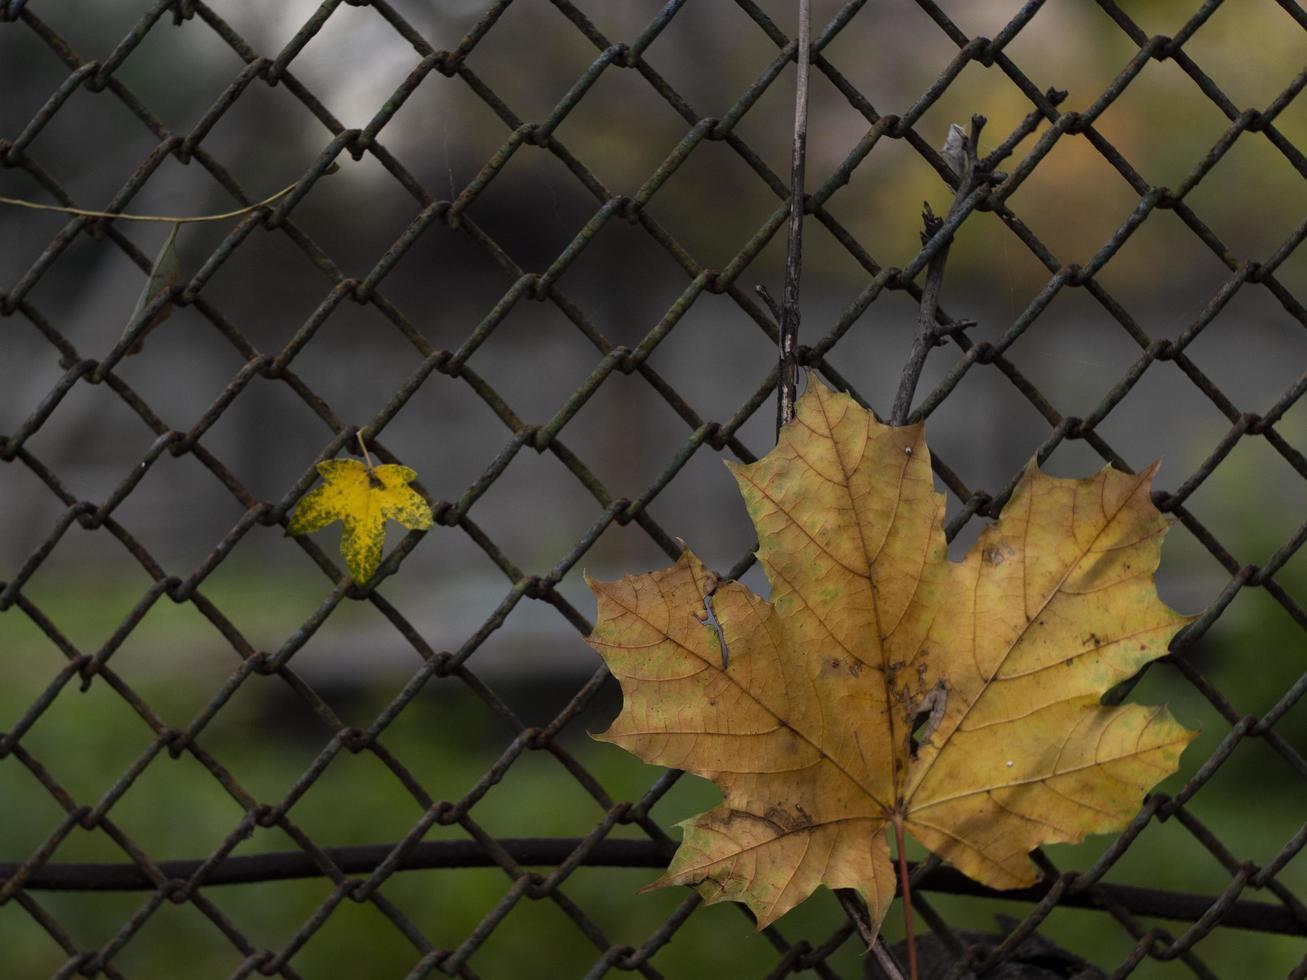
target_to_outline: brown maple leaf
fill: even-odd
[[[667,872],[651,886],[694,884],[707,901],[736,900],[749,905],[763,928],[821,886],[861,891],[876,928],[896,892],[887,834],[896,825],[973,879],[1000,890],[1033,884],[1032,848],[1118,829],[1136,813],[1147,790],[1176,769],[1182,748],[1194,737],[1161,708],[1100,706],[1100,695],[1166,652],[1172,636],[1188,621],[1159,601],[1153,582],[1168,521],[1152,505],[1148,489],[1154,468],[1135,476],[1108,469],[1084,480],[1052,478],[1029,466],[996,523],[986,528],[964,562],[949,562],[942,527],[944,496],[935,490],[922,425],[892,428],[814,380],[772,452],[752,465],[731,465],[759,535],[758,557],[771,585],[770,603],[736,582],[717,586],[711,604],[731,656],[725,669],[717,632],[702,622],[711,573],[687,550],[671,569],[592,585],[598,597],[598,620],[589,640],[621,683],[625,707],[603,738],[649,762],[687,770],[716,782],[725,802],[683,823],[684,839]]]

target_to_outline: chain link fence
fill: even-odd
[[[641,12],[643,28],[618,38],[597,25],[612,12],[562,0],[496,0],[477,12],[457,46],[438,49],[399,0],[325,0],[273,48],[247,41],[219,2],[180,0],[121,6],[127,32],[96,61],[79,54],[56,25],[68,12],[33,0],[0,0],[0,43],[34,45],[61,66],[62,79],[15,129],[0,133],[0,176],[31,202],[128,212],[169,164],[203,172],[231,211],[261,200],[218,152],[225,116],[270,92],[326,131],[289,193],[214,230],[182,281],[138,311],[119,340],[84,339],[44,284],[90,239],[148,275],[152,260],[122,221],[68,214],[0,292],[0,336],[35,338],[21,362],[10,346],[0,428],[0,478],[21,479],[56,510],[32,527],[5,508],[3,537],[33,543],[0,570],[3,671],[25,695],[0,717],[3,822],[49,813],[39,837],[0,857],[0,936],[42,936],[43,956],[18,963],[23,975],[139,977],[132,964],[178,906],[206,939],[205,977],[377,975],[312,959],[309,951],[336,929],[362,949],[399,939],[408,976],[554,975],[560,948],[586,950],[584,974],[701,975],[765,961],[766,976],[879,974],[842,907],[828,895],[758,936],[735,908],[702,909],[697,895],[632,896],[671,849],[669,801],[690,782],[674,772],[608,783],[603,752],[583,738],[614,710],[615,685],[593,659],[575,684],[519,677],[484,652],[515,621],[565,623],[583,657],[590,612],[575,589],[584,559],[632,532],[674,558],[684,523],[671,505],[655,521],[653,504],[707,456],[753,460],[766,451],[777,386],[775,319],[755,295],[789,214],[788,182],[745,130],[770,95],[782,108],[793,91],[792,5],[733,0],[732,32],[709,38],[719,56],[745,41],[769,45],[768,63],[713,117],[651,64],[653,48],[698,5],[678,0]],[[1235,403],[1190,350],[1239,294],[1262,293],[1294,327],[1307,327],[1290,268],[1307,219],[1263,254],[1229,248],[1190,202],[1234,148],[1259,140],[1302,180],[1307,159],[1285,132],[1307,70],[1263,104],[1240,106],[1189,52],[1214,17],[1242,18],[1248,0],[1193,4],[1170,35],[1148,35],[1125,3],[1091,2],[1130,48],[1113,79],[1092,97],[1037,85],[1014,52],[1046,4],[1012,4],[991,36],[968,35],[949,5],[925,0],[893,7],[953,51],[942,72],[897,114],[878,110],[835,57],[839,40],[876,11],[874,2],[817,5],[811,72],[858,119],[863,133],[830,171],[812,170],[804,213],[857,268],[861,282],[842,308],[804,318],[798,360],[865,403],[878,400],[853,359],[837,364],[877,303],[921,299],[918,279],[951,234],[990,215],[1041,270],[1042,284],[1004,320],[965,331],[944,303],[936,313],[941,344],[916,417],[965,400],[974,375],[995,378],[1036,411],[1043,432],[1020,450],[1041,460],[1074,443],[1124,471],[1148,463],[1108,444],[1108,416],[1147,429],[1168,409],[1130,399],[1146,374],[1177,372],[1224,421],[1198,464],[1153,497],[1221,571],[1219,584],[1193,597],[1202,614],[1143,681],[1202,710],[1207,739],[1184,757],[1181,777],[1076,871],[1041,853],[1042,883],[1001,899],[929,859],[916,863],[915,885],[944,976],[1003,975],[1061,915],[1075,916],[1055,939],[1107,922],[1117,938],[1081,951],[1111,976],[1231,975],[1229,953],[1272,942],[1294,978],[1307,977],[1307,916],[1299,854],[1307,840],[1307,759],[1290,723],[1307,686],[1307,609],[1289,581],[1307,534],[1301,508],[1265,553],[1201,521],[1191,499],[1241,447],[1256,441],[1276,470],[1240,476],[1242,499],[1257,508],[1259,482],[1307,483],[1307,458],[1288,418],[1307,390],[1301,359],[1286,390],[1258,389],[1256,409]],[[414,464],[429,488],[441,473],[387,449],[392,421],[438,386],[459,386],[499,421],[447,453],[476,460],[474,478],[447,500],[423,487],[438,527],[400,538],[366,588],[349,582],[326,537],[276,539],[277,552],[316,566],[324,581],[301,621],[266,644],[241,625],[276,593],[214,600],[214,582],[265,529],[281,529],[316,477],[313,462],[354,450],[360,434],[381,460]],[[968,195],[940,232],[899,267],[837,215],[842,189],[891,142],[929,168],[933,196],[950,195],[957,179],[920,123],[974,65],[1002,75],[1025,97],[1024,118],[989,151],[1006,176]],[[1103,131],[1100,118],[1153,63],[1170,63],[1223,119],[1224,132],[1172,187],[1150,182]],[[1063,415],[1012,351],[1062,293],[1085,295],[1133,347],[1126,368],[1083,415]],[[1128,216],[1083,264],[1059,260],[1012,199],[1052,153],[1070,142],[1090,149],[1134,198]],[[1175,332],[1151,332],[1108,287],[1104,271],[1146,223],[1168,213],[1221,267],[1219,280]],[[350,129],[296,72],[303,52],[353,8],[364,9],[413,55],[409,73]],[[545,113],[526,117],[475,65],[512,7],[545,7],[589,61]],[[569,291],[570,273],[618,225],[677,267],[680,285],[628,344]],[[656,217],[661,194],[698,156],[729,154],[743,176],[713,194],[766,193],[771,211],[723,261],[708,264]],[[221,637],[220,674],[180,723],[156,708],[148,671],[121,656],[155,606],[187,605]],[[620,140],[570,145],[566,124],[599,83],[617,76],[668,107],[681,132],[656,167],[619,194],[599,173],[628,152]],[[585,343],[588,375],[546,413],[519,414],[512,385],[492,381],[506,323],[531,304],[549,308]],[[476,208],[524,154],[547,155],[591,203],[563,248],[523,260],[516,230],[480,223]],[[386,146],[397,127],[429,126],[401,110],[434,84],[458,85],[493,118],[498,135],[470,181],[406,164]],[[456,643],[444,646],[394,598],[441,534],[488,560],[503,584]],[[251,299],[230,314],[211,284],[235,255],[270,238],[307,260],[319,285],[275,345],[250,335]],[[300,671],[305,650],[360,606],[413,658],[404,680],[379,703],[341,705],[339,681]],[[384,252],[353,277],[332,257],[361,215],[327,210],[326,237],[296,219],[331,187],[334,163],[372,166],[413,203]],[[728,339],[736,375],[761,364],[734,411],[704,416],[655,353],[715,301],[753,325]],[[445,303],[461,282],[387,296],[398,270],[435,235],[455,238],[493,263],[501,285],[446,348],[429,340],[427,303]],[[404,828],[394,839],[317,833],[301,817],[304,800],[351,756],[369,757],[402,787]],[[41,157],[112,102],[153,147],[107,202],[76,199]],[[150,581],[106,635],[84,640],[75,609],[100,583],[71,598],[40,576],[72,538],[95,531]],[[611,486],[609,461],[567,446],[595,401],[615,413],[636,384],[678,428],[637,489]],[[507,484],[533,535],[559,540],[522,459],[551,456],[595,517],[533,574],[478,512]],[[152,531],[166,510],[198,520],[182,499],[125,517],[152,468],[189,458],[237,515],[197,565]],[[241,736],[268,756],[287,751],[276,717],[244,721],[243,691],[275,683],[309,715],[311,755],[284,785],[241,778],[209,741],[224,714],[240,713]],[[236,66],[195,123],[178,129],[150,106],[189,78],[178,70],[142,89],[124,79],[129,60],[199,31],[220,43]],[[284,393],[259,409],[260,425],[292,412],[317,420],[287,479],[250,481],[213,446],[227,412],[263,386]],[[1287,626],[1275,650],[1220,649],[1275,687],[1254,713],[1211,678],[1231,671],[1202,653],[1219,621],[1249,592]],[[172,408],[195,363],[151,359],[168,341],[163,327],[135,362],[124,358],[165,304],[204,325],[212,363],[238,365],[195,421]],[[88,387],[106,394],[151,435],[146,449],[114,445],[51,461],[41,434]],[[169,774],[188,761],[236,812],[204,851],[169,858],[119,816],[132,797],[189,821],[226,808]],[[396,731],[436,697],[421,738],[460,753],[469,710],[498,724],[493,763],[455,795]],[[108,693],[149,731],[87,794],[50,747],[98,760],[96,714],[77,715],[77,700]],[[332,355],[373,408],[341,410],[299,368],[351,309],[367,310],[371,325]],[[535,812],[578,787],[589,802],[557,837],[533,833],[533,813],[505,815],[497,786],[545,757],[553,763],[526,796]],[[966,484],[943,446],[933,464],[951,498],[950,541],[997,514],[1020,468],[984,488]],[[295,878],[322,884],[290,910],[295,926],[274,934],[226,889],[274,889]],[[549,946],[510,950],[538,960],[512,974],[490,952],[525,921],[526,908],[552,908]],[[396,384],[353,362],[397,338],[409,357]],[[62,373],[29,404],[11,380],[55,359]],[[706,920],[717,959],[675,960],[678,943]],[[1194,861],[1219,870],[1221,886],[1197,893],[1175,885]],[[1307,40],[1307,13],[1293,0],[1271,2],[1286,32]],[[1236,846],[1204,816],[1214,796],[1245,830]],[[16,256],[35,232],[6,207],[0,217]],[[461,899],[476,868],[496,879],[488,903]],[[1255,744],[1255,785],[1221,780]],[[1148,887],[1117,877],[1143,851],[1169,860],[1142,864]],[[468,424],[462,409],[421,422],[445,435]],[[748,548],[719,569],[729,579],[757,572]],[[108,893],[128,903],[75,912],[72,899]],[[89,496],[83,465],[91,456],[112,478]],[[86,836],[108,843],[116,859],[81,860]],[[16,59],[0,58],[0,91],[17,90]],[[423,904],[436,898],[465,907],[436,922]],[[531,88],[530,52],[523,49],[515,93]],[[649,567],[647,544],[623,560],[627,572]],[[331,780],[332,807],[361,791]],[[975,930],[997,910],[1008,912],[998,933]],[[529,371],[553,371],[547,345]],[[430,127],[418,149],[450,142]],[[608,453],[651,454],[620,440]],[[369,671],[366,649],[347,670]]]

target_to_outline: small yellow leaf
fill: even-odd
[[[363,463],[348,458],[317,463],[317,470],[325,482],[301,499],[287,532],[296,535],[318,531],[339,519],[343,524],[341,552],[355,583],[362,584],[369,580],[381,562],[387,519],[394,520],[410,529],[428,529],[434,521],[430,506],[408,484],[417,477],[415,471],[405,466],[390,464],[378,465],[370,471]]]
[[[1162,708],[1100,705],[1101,694],[1165,653],[1172,636],[1189,620],[1163,605],[1152,582],[1168,522],[1150,502],[1151,469],[1138,476],[1107,469],[1088,479],[1056,479],[1030,465],[1001,514],[962,563],[949,562],[943,530],[944,496],[936,491],[922,425],[891,427],[814,379],[773,451],[754,464],[731,466],[760,539],[757,555],[772,589],[767,601],[735,582],[717,584],[688,548],[671,569],[592,585],[599,612],[589,641],[622,685],[624,709],[602,737],[652,763],[691,771],[716,783],[725,801],[685,823],[683,842],[658,885],[695,885],[707,901],[744,901],[764,927],[821,887],[859,889],[877,927],[896,891],[887,834],[896,824],[965,874],[998,890],[1031,885],[1037,877],[1030,850],[1120,828],[1135,814],[1149,788],[1177,769],[1180,752],[1193,737]],[[725,665],[717,633],[700,619],[709,591],[730,661]]]

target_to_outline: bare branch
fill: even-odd
[[[939,336],[935,324],[943,278],[951,241],[946,241],[935,253],[929,262],[921,299],[917,334],[910,351],[890,413],[891,425],[904,426],[909,418],[913,398],[927,355],[932,347],[937,345]],[[942,152],[945,158],[958,177],[958,184],[952,204],[944,219],[937,218],[927,202],[923,205],[923,246],[930,243],[946,221],[957,213],[963,202],[974,190],[989,179],[989,174],[978,155],[979,136],[986,122],[985,116],[972,115],[970,135],[964,134],[960,125],[952,124]]]

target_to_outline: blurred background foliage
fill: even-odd
[[[1095,125],[1149,182],[1178,186],[1229,123],[1174,63],[1152,61]],[[615,194],[633,194],[683,136],[688,126],[636,73],[607,70],[555,134]],[[1082,290],[1063,290],[1008,355],[1064,414],[1087,415],[1139,354],[1132,340]],[[201,741],[258,800],[277,802],[332,736],[278,677],[254,677],[216,717]],[[1226,269],[1170,211],[1155,211],[1097,278],[1153,337],[1176,337],[1229,276]],[[1268,258],[1307,212],[1307,183],[1265,138],[1248,132],[1186,199],[1238,260]],[[1065,136],[1009,202],[1061,262],[1086,262],[1135,207],[1138,197],[1083,138]],[[704,293],[650,361],[705,419],[727,419],[769,371],[775,353],[756,325],[727,297]],[[1265,412],[1307,367],[1307,332],[1264,288],[1247,285],[1188,349],[1194,360],[1243,411]],[[700,116],[721,116],[775,56],[775,45],[734,3],[690,0],[645,55]],[[722,268],[779,202],[724,142],[703,142],[647,209],[704,266]],[[637,227],[610,222],[558,283],[613,343],[637,344],[689,282],[685,272]],[[468,64],[522,120],[542,120],[598,53],[550,2],[518,0],[469,56]],[[548,151],[524,146],[467,212],[526,271],[543,271],[594,213],[598,203]],[[420,658],[368,604],[346,602],[296,655],[292,666],[348,723],[366,727],[412,675]],[[379,137],[434,195],[456,197],[510,132],[463,81],[431,74]],[[183,727],[235,668],[233,649],[192,606],[157,603],[111,660],[168,724]],[[437,499],[456,500],[511,436],[464,382],[434,375],[381,436]],[[345,126],[364,126],[420,58],[372,8],[342,5],[288,67]],[[1267,444],[1246,437],[1187,504],[1243,564],[1264,562],[1307,516],[1307,485]],[[824,52],[882,113],[903,113],[937,77],[957,49],[911,0],[871,0]],[[689,430],[640,378],[613,374],[561,435],[616,496],[637,497],[683,443]],[[970,487],[997,491],[1048,434],[1048,425],[997,371],[978,366],[930,418],[930,443]],[[150,577],[107,532],[71,529],[23,590],[84,652],[97,650],[150,585]],[[476,522],[528,574],[547,571],[601,511],[553,455],[521,454],[473,510]],[[597,352],[551,304],[520,303],[470,361],[528,424],[548,420],[596,363]],[[512,281],[463,233],[435,224],[385,280],[384,290],[436,346],[456,349]],[[430,683],[382,737],[435,798],[459,799],[515,734],[454,679]],[[383,591],[436,649],[457,649],[501,600],[510,583],[461,529],[434,528]],[[254,528],[202,587],[257,649],[276,650],[332,589],[313,563],[275,529]],[[529,724],[546,724],[598,664],[574,629],[545,604],[525,600],[469,662]],[[1164,455],[1158,487],[1174,491],[1225,435],[1229,423],[1173,364],[1156,362],[1097,431],[1136,468]],[[332,434],[282,383],[256,378],[202,440],[258,498],[276,501],[309,466]],[[152,739],[148,727],[109,689],[66,687],[22,742],[80,802],[93,803]],[[79,89],[27,150],[83,207],[104,207],[158,141],[109,94]],[[280,350],[331,286],[283,233],[256,229],[203,291],[261,351]],[[293,367],[351,425],[370,420],[422,358],[374,308],[342,304]],[[1184,47],[1239,108],[1265,108],[1307,63],[1307,37],[1273,0],[1228,0]],[[164,456],[115,513],[172,575],[188,576],[244,510],[193,458]],[[1305,635],[1267,594],[1245,588],[1192,655],[1240,712],[1263,713],[1307,666]],[[77,385],[27,445],[80,499],[103,500],[155,438],[107,386]],[[341,157],[342,172],[315,187],[293,216],[345,274],[362,278],[421,208],[373,159]],[[241,810],[192,758],[156,759],[111,813],[154,859],[206,856],[240,820]],[[1307,816],[1303,782],[1256,739],[1244,742],[1190,807],[1238,857],[1265,862]],[[882,265],[905,265],[918,249],[921,201],[946,209],[950,191],[904,141],[882,140],[828,207]],[[284,86],[251,85],[203,142],[257,198],[298,178],[331,137]],[[1066,109],[1090,106],[1138,49],[1096,3],[1047,3],[1006,51],[1039,86],[1067,89]],[[198,17],[175,27],[165,15],[115,74],[177,133],[190,130],[243,63]],[[243,363],[236,350],[193,309],[180,309],[119,372],[174,429],[190,428]],[[145,279],[111,243],[80,234],[28,297],[86,357],[110,350]],[[976,213],[958,233],[943,305],[977,321],[976,340],[1000,337],[1050,275],[992,214]],[[396,840],[420,817],[420,806],[372,756],[342,754],[290,814],[321,846]],[[492,834],[583,836],[603,814],[548,753],[527,753],[473,812]],[[721,462],[704,448],[651,505],[652,516],[723,570],[751,546],[752,530]],[[226,977],[241,957],[193,907],[164,904],[113,962],[130,978]],[[291,963],[305,977],[403,977],[416,959],[412,947],[373,908],[344,903]],[[549,902],[521,902],[471,962],[482,977],[513,977],[549,952],[537,976],[580,976],[598,955]],[[399,873],[381,889],[437,944],[457,945],[509,886],[498,869]],[[653,962],[668,976],[763,975],[777,958],[737,910],[721,906],[697,912]],[[884,411],[914,331],[915,309],[903,293],[885,293],[853,326],[831,361]],[[651,872],[581,868],[564,888],[617,942],[641,943],[683,894],[634,895]],[[1175,823],[1151,826],[1109,880],[1216,894],[1230,876]],[[14,138],[68,72],[22,23],[0,25],[0,136]],[[259,947],[279,948],[329,893],[321,879],[205,891]],[[974,111],[988,115],[987,151],[1031,109],[1002,71],[971,63],[916,125],[932,145]],[[58,649],[15,607],[0,615],[0,731],[13,725],[64,664]],[[0,433],[13,431],[62,375],[56,350],[23,318],[0,328]],[[0,580],[13,576],[65,508],[28,470],[0,466]],[[824,335],[868,276],[818,222],[807,223],[803,339]],[[32,855],[62,817],[56,802],[12,757],[0,762],[0,858]],[[44,0],[31,6],[86,59],[104,58],[150,5],[129,0]],[[617,799],[637,799],[658,773],[589,738],[619,707],[612,687],[561,738]],[[1307,953],[1303,941],[1217,929],[1196,950],[1221,977],[1280,976]],[[813,76],[808,186],[819,186],[868,127],[820,72]],[[196,214],[231,209],[232,200],[201,168],[168,158],[130,203],[137,212]],[[1174,607],[1197,612],[1218,596],[1229,576],[1186,530],[1169,538],[1158,585]],[[312,0],[212,0],[211,6],[264,55],[273,56],[317,9]],[[105,942],[144,900],[140,894],[49,894],[40,898],[86,949]],[[1202,731],[1179,776],[1188,777],[1230,728],[1173,670],[1153,670],[1137,691]],[[787,174],[794,70],[788,67],[736,129],[774,171]],[[0,286],[18,282],[65,222],[56,215],[0,210]],[[64,955],[13,902],[0,907],[4,976],[37,977],[56,971]],[[1133,943],[1105,914],[1059,909],[1045,933],[1111,969]],[[634,524],[609,528],[581,564],[599,578],[649,569],[666,558]],[[485,8],[480,0],[392,3],[435,48],[453,48]],[[1015,0],[953,0],[940,5],[967,34],[994,36],[1021,5]],[[608,38],[631,41],[659,3],[582,3]],[[1199,6],[1196,0],[1137,0],[1123,5],[1148,34],[1173,34]],[[930,897],[952,924],[986,929],[1015,903]],[[653,812],[667,826],[713,803],[716,791],[688,777]],[[787,936],[822,940],[838,919],[828,894],[780,923]],[[125,860],[105,833],[76,831],[54,860]],[[183,263],[193,273],[229,228],[191,225],[181,235]],[[779,289],[784,240],[777,235],[740,280]],[[1047,465],[1056,474],[1082,474],[1102,464],[1083,442],[1063,442]],[[1307,552],[1299,552],[1276,578],[1299,603],[1307,602]],[[1307,106],[1298,98],[1276,120],[1284,136],[1307,148]],[[0,194],[49,199],[23,170],[0,168]],[[773,441],[770,404],[739,433],[756,454]],[[1297,705],[1276,728],[1292,745],[1307,750],[1307,705]],[[1295,448],[1307,448],[1307,406],[1300,402],[1277,427]],[[1087,867],[1109,840],[1051,851],[1063,868]],[[559,590],[588,616],[594,605],[576,567]],[[236,853],[294,848],[282,831],[260,831]],[[122,230],[152,256],[167,226],[129,226]],[[1301,296],[1307,267],[1299,251],[1276,274]],[[1307,859],[1299,854],[1279,879],[1307,895]],[[944,376],[956,352],[933,355],[921,391]],[[794,4],[773,0],[760,5],[789,33]],[[862,958],[850,942],[830,962],[856,976]],[[1179,964],[1146,963],[1137,977],[1188,976]],[[814,20],[823,25],[838,4],[815,0]]]

